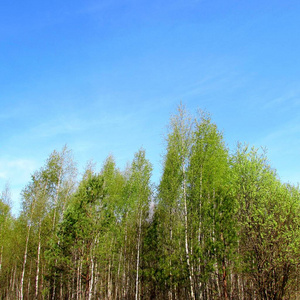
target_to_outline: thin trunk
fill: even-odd
[[[223,273],[222,280],[223,278],[223,283],[224,299],[227,300],[228,300],[227,284],[226,275],[225,259],[224,257],[223,257],[222,265]]]
[[[2,263],[3,249],[3,245],[1,246],[0,255],[0,274],[1,272],[2,267]]]
[[[77,264],[76,280],[76,300],[79,300],[80,286],[80,258],[78,255],[77,261],[78,259]]]
[[[119,287],[118,285],[120,281],[120,270],[121,266],[122,254],[122,247],[121,249],[119,259],[118,268],[117,275],[117,279],[115,285],[115,299],[118,299],[118,294],[119,290],[118,292]]]
[[[126,212],[126,220],[125,229],[124,246],[124,253],[123,262],[124,260],[123,273],[122,283],[123,289],[123,298],[125,299],[127,296],[128,292],[128,288],[126,272],[126,268],[127,250],[127,224],[128,212]]]
[[[197,276],[199,276],[200,277],[202,272],[201,267],[201,258],[203,251],[202,245],[203,241],[202,224],[202,208],[203,202],[202,204],[203,198],[203,167],[201,164],[200,173],[200,182],[199,201],[199,210],[198,217],[199,215],[198,234],[198,243],[200,251],[200,255],[198,255],[198,259]],[[198,289],[199,295],[199,299],[203,299],[203,293],[204,293],[202,289],[202,283],[203,282],[199,281],[199,286],[196,286],[197,291]]]
[[[31,280],[32,266],[32,261],[30,264],[30,269],[28,279],[27,294],[27,299],[30,299],[29,294],[30,296],[30,290],[31,282],[30,278]]]
[[[9,297],[9,291],[11,278],[7,277],[6,280],[6,287],[7,288],[3,289],[3,293],[7,294],[6,295],[6,298]],[[3,295],[2,297],[4,298]]]
[[[82,299],[82,275],[81,277],[82,271],[82,261],[80,258],[79,271],[79,286],[78,284],[79,288],[78,292],[79,294],[79,299]]]
[[[67,204],[67,199],[70,192],[72,188],[72,186],[70,186],[65,194],[61,213],[63,215],[65,211]]]
[[[222,272],[223,270],[222,279],[223,287],[224,299],[227,300],[228,300],[227,282],[227,277],[226,279],[227,275],[226,272],[225,257],[223,253],[222,256]],[[221,231],[221,241],[223,242],[224,246],[225,249],[226,245],[223,234]]]
[[[16,287],[15,289],[16,275],[16,271],[17,267],[15,264],[13,271],[12,277],[11,279],[10,290],[9,294],[16,296],[15,298],[17,298],[20,296],[16,293],[18,293],[18,289]],[[15,295],[14,293],[15,291]]]
[[[220,276],[218,268],[218,264],[216,263],[214,264],[215,274],[216,272],[215,281],[216,289],[218,297],[221,299],[222,295],[220,284]]]
[[[13,284],[13,281],[14,269],[12,269],[12,271],[10,275],[10,279],[8,287],[8,291],[7,289],[8,293],[9,295],[9,291],[14,289],[12,288]]]
[[[55,275],[53,282],[52,296],[52,300],[55,300],[56,288],[56,277]]]
[[[74,270],[71,274],[72,278],[71,293],[71,299],[76,299],[74,298],[75,296],[75,287],[76,279],[76,275],[75,268]],[[75,267],[76,268],[77,257],[75,252],[75,258],[74,256],[73,264]]]
[[[88,300],[91,300],[92,298],[93,283],[94,277],[94,261],[92,256],[91,261],[91,274],[89,288]]]
[[[41,242],[41,225],[40,223],[39,236],[38,248],[37,259],[37,267],[36,271],[35,286],[35,296],[36,300],[38,298],[39,288],[39,275],[40,259]]]
[[[238,290],[239,295],[239,299],[244,299],[244,281],[242,277],[241,279],[241,275],[238,275],[238,280],[239,292]]]
[[[59,191],[61,178],[62,172],[62,165],[61,167],[58,180],[56,194],[55,193],[54,207],[53,216],[52,225],[52,229],[53,233],[55,232],[56,214],[58,198]],[[52,294],[52,298],[53,300],[55,299],[56,289],[56,278],[54,278]],[[55,261],[55,268],[57,265],[57,258]],[[57,243],[59,244],[59,239]]]
[[[195,300],[194,289],[193,275],[193,271],[191,267],[190,260],[190,255],[188,241],[188,222],[187,201],[186,188],[185,169],[183,165],[183,188],[184,208],[184,216],[185,236],[185,245],[186,261],[188,268],[188,273],[190,284],[190,289],[191,299],[194,300]]]
[[[60,299],[63,299],[63,281],[62,278],[63,280],[62,275],[61,273],[60,280]]]
[[[0,239],[1,243],[3,241],[3,237],[2,233],[3,233],[5,228],[3,224],[6,224],[7,218],[7,216],[5,217],[0,230]],[[0,275],[1,273],[2,268],[3,254],[3,245],[1,246],[0,255]]]
[[[24,283],[25,271],[27,259],[28,251],[28,246],[29,238],[30,234],[31,224],[29,224],[27,232],[25,248],[24,255],[22,271],[21,279],[20,284],[20,294],[19,296],[20,300],[23,300],[23,291]]]
[[[170,270],[169,274],[170,278],[170,285],[168,293],[169,295],[169,299],[172,300],[173,300],[173,278],[172,269],[172,265],[171,254],[170,257],[169,262]],[[173,240],[172,242],[173,238],[172,223],[172,213],[170,210],[170,223],[171,223],[169,231],[170,239],[170,243],[172,246]]]
[[[66,288],[65,293],[65,297],[68,297],[68,299],[73,299],[73,277],[70,277],[73,275],[68,275],[68,279]]]
[[[63,163],[62,163],[59,173],[58,181],[57,186],[56,195],[55,193],[54,207],[53,224],[52,223],[53,227],[53,232],[55,228],[56,218],[57,205],[59,192],[60,187],[61,183],[61,179],[63,167]]]
[[[79,296],[80,284],[80,259],[78,259],[77,272],[77,277],[76,284],[77,282],[76,291],[76,299],[79,300]]]
[[[140,252],[141,234],[141,226],[142,212],[140,212],[139,225],[138,232],[137,249],[137,255],[136,272],[136,285],[135,300],[138,300],[139,298],[139,272],[140,256]]]
[[[98,263],[96,259],[96,263],[94,269],[94,286],[93,290],[94,288],[93,294],[96,295],[97,295],[97,287],[99,286],[98,283],[100,281],[98,271]]]
[[[42,264],[41,273],[41,285],[40,285],[43,291],[44,287],[44,269],[45,269]],[[42,299],[45,299],[45,295],[46,294],[42,293]]]
[[[200,173],[200,184],[199,201],[199,222],[198,233],[198,237],[199,247],[201,243],[201,235],[202,219],[202,191],[203,185],[202,187],[203,177],[203,170],[202,172],[203,167],[201,164]]]
[[[85,286],[85,290],[84,295],[85,293],[85,298],[86,300],[89,296],[89,292],[90,278],[90,267],[89,256],[87,259],[87,268],[85,276],[86,282]]]
[[[111,299],[111,295],[112,291],[111,290],[111,259],[109,256],[108,265],[107,280],[107,299],[109,300]]]

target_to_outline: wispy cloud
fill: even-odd
[[[58,119],[52,119],[45,122],[41,123],[34,127],[30,129],[30,133],[33,137],[37,138],[41,138],[57,136],[58,135],[72,133],[84,130],[87,126],[87,123],[82,121],[82,120],[75,118],[68,118],[64,119],[60,118]]]
[[[271,165],[276,168],[280,177],[284,182],[288,182],[296,184],[300,182],[300,163],[299,159],[300,147],[300,123],[297,119],[289,121],[283,125],[279,128],[262,137],[256,142],[256,146],[260,145],[264,145],[267,149],[267,153],[270,160]]]
[[[27,134],[36,139],[41,138],[48,138],[57,136],[61,135],[82,133],[93,128],[102,128],[111,126],[116,125],[126,124],[131,118],[133,114],[104,113],[100,114],[96,117],[94,113],[89,114],[85,114],[76,116],[72,116],[58,117],[54,118],[39,124],[31,128]]]
[[[205,96],[218,93],[226,93],[233,94],[236,90],[248,85],[248,81],[252,79],[251,74],[247,74],[247,75],[242,72],[235,70],[237,62],[224,58],[224,60],[220,62],[219,60],[215,61],[214,62],[211,58],[208,63],[203,64],[202,68],[204,69],[199,73],[198,77],[199,79],[195,81],[191,84],[185,86],[181,96],[183,99],[188,98],[191,96]]]
[[[5,157],[0,157],[0,188],[3,189],[7,183],[9,183],[13,204],[12,209],[13,209],[12,213],[17,215],[20,208],[20,198],[21,192],[24,187],[26,182],[29,182],[31,174],[37,169],[38,165],[36,161],[29,159],[25,158]]]
[[[37,163],[36,161],[24,158],[19,158],[1,157],[0,160],[0,178],[3,180],[9,181],[13,179],[16,184],[23,183],[25,179],[29,178],[31,173],[37,168]]]
[[[293,90],[293,91],[286,92],[285,94],[275,98],[271,99],[264,104],[263,107],[265,109],[269,109],[281,107],[285,109],[293,108],[296,107],[300,106],[300,92],[298,91]]]
[[[270,132],[266,135],[260,138],[257,142],[257,144],[264,145],[268,148],[275,152],[277,151],[278,155],[282,155],[290,153],[291,154],[299,154],[300,150],[300,122],[296,119],[288,122],[284,124],[277,129]]]

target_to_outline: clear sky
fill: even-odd
[[[0,189],[8,180],[13,194],[14,213],[19,209],[20,191],[30,180],[30,174],[41,167],[50,153],[55,149],[60,150],[65,143],[71,149],[81,171],[88,160],[93,159],[100,166],[109,153],[114,155],[119,167],[123,168],[141,146],[146,149],[147,156],[154,165],[153,180],[158,181],[161,169],[161,157],[164,146],[163,137],[170,117],[181,100],[192,113],[198,108],[204,109],[211,113],[213,120],[224,133],[226,143],[233,150],[238,141],[266,147],[271,164],[278,172],[283,182],[300,183],[300,1],[278,0],[267,1],[257,0],[211,0],[119,1],[93,0],[13,1],[3,0],[0,6],[0,122],[1,126],[0,163]]]

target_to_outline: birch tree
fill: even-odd
[[[13,263],[12,265],[13,257],[12,258],[13,250],[12,240],[13,228],[13,222],[14,220],[11,214],[11,195],[10,190],[8,184],[7,184],[4,189],[0,196],[0,297],[4,297],[4,295],[10,296],[9,293],[9,285],[6,279],[11,277],[13,272]]]
[[[148,217],[152,192],[150,181],[152,169],[150,162],[146,158],[145,150],[141,149],[135,155],[128,172],[127,192],[129,204],[127,217],[131,225],[133,231],[132,234],[134,236],[136,245],[135,250],[135,289],[134,298],[137,300],[141,298],[141,273],[142,247],[144,235],[143,225]]]
[[[24,253],[20,283],[20,289],[19,298],[23,300],[24,294],[24,283],[26,271],[29,247],[34,247],[34,249],[30,249],[31,253],[35,253],[35,263],[31,264],[36,265],[35,272],[34,283],[30,285],[34,287],[34,291],[27,291],[33,297],[38,298],[40,291],[40,277],[45,275],[40,273],[41,267],[41,261],[43,261],[43,253],[47,248],[47,238],[51,237],[55,234],[56,215],[61,214],[64,207],[63,203],[67,202],[73,190],[76,175],[74,165],[69,151],[65,146],[61,152],[54,151],[46,161],[45,166],[31,176],[31,182],[22,190],[22,209],[19,220],[23,220],[26,230],[26,238],[24,248]],[[31,279],[30,276],[26,276],[29,283]]]
[[[195,299],[194,272],[191,262],[191,254],[192,250],[190,242],[190,216],[188,208],[187,185],[187,174],[191,150],[193,124],[191,118],[188,114],[183,106],[179,106],[177,115],[171,117],[170,127],[167,139],[167,152],[164,158],[164,166],[162,178],[159,188],[160,207],[164,207],[165,220],[169,223],[165,224],[169,229],[169,233],[166,237],[167,241],[171,244],[173,249],[167,250],[169,258],[173,256],[171,252],[175,251],[173,245],[174,231],[176,231],[182,226],[183,239],[184,259],[186,270],[182,272],[187,275],[190,299]],[[173,262],[169,260],[170,272],[169,277],[173,278],[172,266]],[[172,299],[174,295],[174,291],[170,290],[168,297]],[[174,212],[180,218],[176,221],[173,216]],[[173,226],[177,223],[178,227]],[[175,258],[180,261],[179,257]]]
[[[293,296],[300,286],[296,284],[299,274],[298,270],[300,258],[299,245],[300,232],[299,231],[299,189],[294,187],[283,185],[278,179],[275,171],[269,166],[265,153],[259,153],[257,149],[253,148],[248,151],[248,147],[243,147],[240,145],[235,155],[235,167],[237,186],[237,195],[240,205],[240,219],[241,224],[240,243],[244,274],[244,278],[246,285],[244,289],[254,297],[254,295],[259,299],[282,299],[287,295]]]
[[[101,218],[103,214],[104,199],[103,180],[102,176],[94,174],[90,171],[87,171],[83,178],[64,215],[58,231],[58,236],[59,244],[52,240],[52,246],[47,254],[48,265],[52,270],[51,276],[49,280],[56,283],[60,281],[62,288],[62,295],[69,297],[74,292],[69,289],[69,282],[75,281],[76,290],[75,293],[86,299],[91,299],[94,262],[93,252],[97,238],[97,233],[100,229]]]
[[[210,117],[207,113],[200,111],[198,116],[195,120],[195,128],[193,134],[193,142],[188,174],[190,211],[192,215],[192,225],[191,240],[194,249],[193,262],[197,280],[197,289],[198,297],[203,298],[208,297],[207,290],[216,290],[216,295],[211,294],[212,297],[223,297],[225,300],[229,298],[228,276],[227,272],[236,249],[237,235],[236,225],[234,219],[237,209],[236,202],[234,197],[228,151],[223,140],[223,136],[217,128],[216,124],[212,123]]]

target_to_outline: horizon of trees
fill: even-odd
[[[22,207],[19,216],[13,216],[11,212],[9,188],[5,188],[0,197],[0,299],[105,299],[112,300],[170,299],[203,300],[207,299],[256,300],[300,299],[300,187],[281,182],[275,170],[269,165],[265,152],[240,144],[232,152],[226,145],[222,135],[208,113],[201,111],[192,116],[181,104],[176,114],[171,116],[166,138],[162,175],[157,187],[151,181],[152,167],[144,149],[137,150],[130,164],[123,170],[118,169],[113,156],[108,156],[99,172],[89,163],[81,179],[77,181],[77,172],[71,151],[66,146],[60,151],[54,150],[41,168],[31,175],[31,179],[22,192]]]

